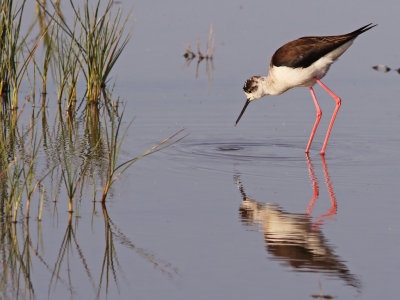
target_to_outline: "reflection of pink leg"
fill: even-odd
[[[319,195],[319,191],[318,182],[315,175],[313,166],[311,162],[311,160],[308,154],[308,152],[306,155],[309,172],[310,178],[313,184],[314,193],[312,198],[307,208],[307,214],[310,215],[312,211],[312,209]]]
[[[314,102],[316,109],[317,114],[316,115],[316,119],[311,133],[307,147],[305,152],[308,153],[314,136],[319,123],[322,115],[322,112],[320,108],[316,97],[312,87],[310,87],[310,92],[314,101]]]
[[[325,214],[320,217],[323,217],[330,216],[336,214],[337,212],[337,203],[332,186],[325,159],[324,155],[320,155],[322,160],[324,173],[326,182],[332,205],[329,211]]]
[[[324,214],[318,217],[315,225],[323,222],[325,218],[337,214],[337,203],[328,171],[327,166],[324,155],[321,155],[321,157],[325,179],[332,204],[327,213]],[[312,182],[313,186],[314,193],[312,198],[307,208],[307,215],[311,215],[313,207],[314,206],[319,195],[319,190],[318,181],[316,177],[314,172],[314,168],[310,158],[308,154],[306,154],[307,163],[308,165],[310,178]]]
[[[336,116],[341,104],[341,99],[335,94],[318,79],[316,78],[314,78],[316,81],[318,83],[333,97],[336,102],[336,106],[330,122],[330,123],[325,139],[321,152],[321,155],[324,155],[331,130],[336,117]]]

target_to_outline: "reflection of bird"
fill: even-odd
[[[273,255],[278,259],[291,265],[295,270],[300,271],[319,272],[342,278],[349,285],[360,289],[360,282],[348,269],[339,256],[335,254],[325,238],[318,224],[313,223],[308,214],[286,212],[276,204],[266,204],[260,203],[251,199],[246,195],[241,181],[237,174],[235,180],[242,197],[242,203],[239,210],[242,222],[249,226],[256,225],[261,227],[264,234],[264,240],[267,251]]]
[[[336,105],[325,139],[321,152],[324,155],[330,132],[332,127],[341,103],[341,99],[336,95],[320,81],[328,71],[331,64],[349,48],[357,36],[375,26],[371,23],[350,33],[342,35],[332,36],[303,37],[288,43],[279,48],[272,57],[269,68],[268,76],[253,76],[245,82],[243,89],[246,95],[247,100],[235,124],[237,124],[250,102],[266,95],[279,95],[292,88],[304,86],[309,88],[315,104],[317,112],[317,116],[306,150],[308,152],[322,114],[314,92],[312,86],[317,82],[335,99]]]

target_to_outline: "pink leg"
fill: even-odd
[[[313,98],[317,113],[315,122],[311,133],[307,147],[305,152],[308,153],[314,136],[320,120],[322,115],[322,112],[320,108],[314,92],[312,87],[310,87],[310,91]]]
[[[335,120],[336,116],[341,104],[341,99],[335,94],[318,79],[316,78],[314,78],[316,81],[318,83],[333,97],[336,102],[336,106],[330,122],[330,123],[325,139],[321,152],[321,155],[324,155],[327,144],[332,127]]]

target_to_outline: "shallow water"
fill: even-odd
[[[32,254],[32,282],[37,298],[78,299],[95,299],[97,289],[101,299],[306,299],[319,296],[330,296],[340,299],[362,299],[395,298],[399,292],[400,263],[398,257],[400,249],[399,205],[398,196],[400,135],[399,76],[396,72],[378,73],[371,66],[381,63],[395,66],[399,61],[400,41],[396,38],[399,25],[396,0],[371,3],[334,3],[307,1],[289,5],[285,0],[278,3],[229,1],[174,2],[159,1],[155,4],[142,1],[133,5],[136,22],[131,43],[120,59],[115,91],[126,105],[125,124],[135,117],[121,151],[121,161],[137,155],[181,128],[188,134],[181,142],[135,163],[116,183],[110,192],[106,211],[85,197],[70,224],[66,207],[47,203],[42,223],[31,222],[29,232],[37,253]],[[324,113],[308,158],[304,152],[315,117],[314,105],[307,89],[294,89],[278,97],[265,98],[250,105],[237,127],[233,126],[245,100],[241,90],[244,80],[251,75],[265,73],[269,55],[284,42],[303,35],[345,33],[370,22],[379,23],[377,27],[361,36],[333,67],[323,81],[343,99],[324,159],[319,153],[334,104],[333,100],[319,87],[314,88]],[[189,42],[194,47],[197,37],[205,47],[210,21],[214,27],[217,43],[212,81],[208,80],[204,61],[199,64],[199,79],[195,77],[196,61],[185,67],[183,42]],[[63,258],[58,278],[51,273],[62,254]],[[102,271],[103,263],[111,260],[109,272]],[[70,243],[63,243],[63,235],[71,237]]]

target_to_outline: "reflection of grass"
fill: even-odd
[[[101,268],[101,273],[97,293],[97,298],[99,298],[103,286],[105,285],[106,295],[108,292],[110,281],[110,276],[111,274],[115,284],[119,288],[118,277],[118,270],[122,271],[122,267],[119,263],[117,255],[117,247],[118,243],[133,251],[162,274],[171,279],[178,273],[178,270],[169,263],[161,260],[148,250],[136,246],[120,229],[112,220],[109,216],[105,203],[102,203],[102,209],[105,226],[105,249],[103,262]]]
[[[74,244],[77,251],[82,264],[89,279],[94,288],[94,282],[87,261],[79,244],[76,236],[75,231],[72,225],[72,216],[70,213],[68,220],[68,224],[63,238],[61,243],[57,257],[51,276],[50,282],[48,288],[49,289],[48,294],[50,295],[52,288],[55,289],[57,283],[62,277],[61,271],[63,266],[63,262],[67,264],[66,268],[67,272],[67,279],[65,282],[72,297],[74,289],[72,281],[73,277],[70,273],[72,269],[70,257],[72,253]]]
[[[29,234],[26,235],[21,246],[17,237],[18,232],[16,223],[0,222],[0,231],[1,235],[0,246],[0,250],[2,253],[2,271],[0,277],[0,295],[3,295],[2,299],[18,299],[19,292],[25,291],[25,298],[34,298],[34,290],[31,277],[31,260],[29,248]]]
[[[0,261],[2,268],[0,275],[0,299],[19,299],[22,294],[24,299],[43,299],[46,291],[35,289],[35,282],[40,280],[42,286],[48,285],[47,297],[52,299],[52,293],[59,289],[65,289],[71,296],[75,296],[75,285],[86,278],[92,289],[96,299],[108,294],[113,283],[119,292],[120,286],[120,274],[124,275],[123,265],[119,262],[118,253],[122,248],[139,257],[158,272],[169,279],[173,279],[178,273],[178,269],[170,263],[159,258],[153,252],[139,246],[122,231],[109,215],[106,207],[104,203],[101,206],[104,223],[104,242],[99,242],[99,247],[104,249],[103,256],[101,251],[97,251],[95,256],[90,254],[93,245],[80,241],[78,231],[78,221],[73,222],[73,214],[68,214],[65,231],[58,239],[52,239],[50,248],[45,246],[39,233],[37,240],[30,233],[29,221],[12,223],[0,219]],[[46,272],[41,273],[40,279],[36,278],[34,271],[40,267]],[[79,276],[77,281],[75,274],[82,271],[86,276]],[[40,221],[38,227],[38,232],[41,232]],[[48,262],[55,257],[53,263]],[[96,274],[93,270],[100,270]]]
[[[73,213],[73,204],[74,198],[82,180],[86,176],[90,160],[82,156],[76,156],[77,153],[80,153],[80,136],[77,131],[77,127],[70,127],[66,124],[61,122],[59,124],[59,131],[61,144],[57,152],[59,156],[60,165],[60,169],[68,198],[69,208],[69,212]]]
[[[152,154],[173,144],[180,140],[181,138],[177,140],[172,140],[183,131],[183,129],[163,140],[146,151],[140,155],[136,157],[130,159],[122,163],[118,163],[119,153],[127,131],[120,138],[120,129],[123,113],[120,117],[116,116],[114,112],[112,112],[109,124],[110,129],[108,129],[108,126],[105,126],[105,136],[107,147],[107,169],[106,182],[104,186],[101,202],[104,203],[106,199],[109,190],[112,184],[131,166],[137,161],[142,158],[148,155]],[[106,118],[104,123],[107,123]],[[130,124],[126,129],[127,130],[129,128]]]
[[[75,247],[88,277],[96,292],[102,290],[102,284],[107,284],[111,273],[117,286],[118,263],[114,238],[143,257],[164,274],[172,277],[169,264],[164,265],[146,250],[136,247],[109,218],[105,208],[105,201],[114,182],[131,166],[140,159],[168,147],[181,139],[177,132],[136,157],[120,162],[120,153],[129,125],[121,135],[123,115],[118,113],[118,102],[114,103],[107,87],[111,72],[130,38],[130,33],[125,32],[130,17],[123,17],[121,9],[113,10],[115,1],[85,1],[81,8],[72,0],[68,2],[73,12],[72,20],[67,20],[60,9],[59,1],[35,1],[40,32],[34,35],[34,24],[24,33],[22,24],[27,18],[26,0],[15,1],[5,0],[0,3],[0,88],[2,104],[0,108],[0,244],[2,271],[0,278],[0,299],[17,298],[22,295],[26,298],[35,298],[31,265],[35,256],[51,275],[49,291],[59,282],[65,284],[72,293],[71,272],[65,280],[61,272],[66,264],[70,273],[70,250]],[[73,210],[77,211],[85,198],[87,190],[93,194],[88,197],[95,204],[100,189],[106,226],[106,248],[98,287],[94,286],[94,279],[72,226]],[[34,216],[41,221],[52,200],[56,216],[57,205],[67,205],[70,213],[68,225],[56,261],[51,268],[34,246],[29,233],[29,224]],[[29,109],[17,105],[21,85],[25,82],[30,82],[32,105]],[[40,82],[43,96],[42,109],[35,111],[35,96],[37,77]],[[48,125],[46,106],[50,99],[59,104],[53,120]],[[77,102],[79,80],[85,80],[85,90],[81,95],[88,101]],[[52,88],[47,82],[51,71],[55,84]],[[43,50],[41,58],[37,53],[37,49]],[[26,227],[21,221],[25,217]]]
[[[16,111],[10,115],[6,114],[2,122],[0,122],[0,183],[2,187],[0,196],[2,212],[4,216],[8,216],[16,223],[22,199],[26,199],[26,217],[29,216],[30,201],[40,185],[41,180],[47,175],[45,174],[41,179],[37,179],[36,170],[36,159],[41,145],[41,141],[37,136],[35,132],[34,118],[32,118],[30,128],[21,132],[17,126],[18,117]]]
[[[102,189],[101,202],[105,202],[110,188],[121,175],[138,160],[163,149],[177,142],[184,137],[177,136],[183,131],[181,130],[170,136],[136,157],[120,162],[120,152],[123,146],[124,139],[131,122],[121,134],[124,114],[119,114],[114,106],[109,108],[98,109],[97,105],[89,105],[90,109],[86,109],[86,118],[67,118],[65,121],[60,110],[54,121],[53,132],[43,131],[43,138],[47,160],[46,165],[48,169],[50,183],[46,180],[40,184],[44,186],[50,186],[53,193],[52,199],[57,203],[59,198],[65,195],[68,202],[68,211],[73,212],[82,199],[83,193],[86,187],[90,187],[93,194],[92,199],[96,199],[98,189]],[[48,127],[46,121],[46,114],[42,113],[43,126]]]

